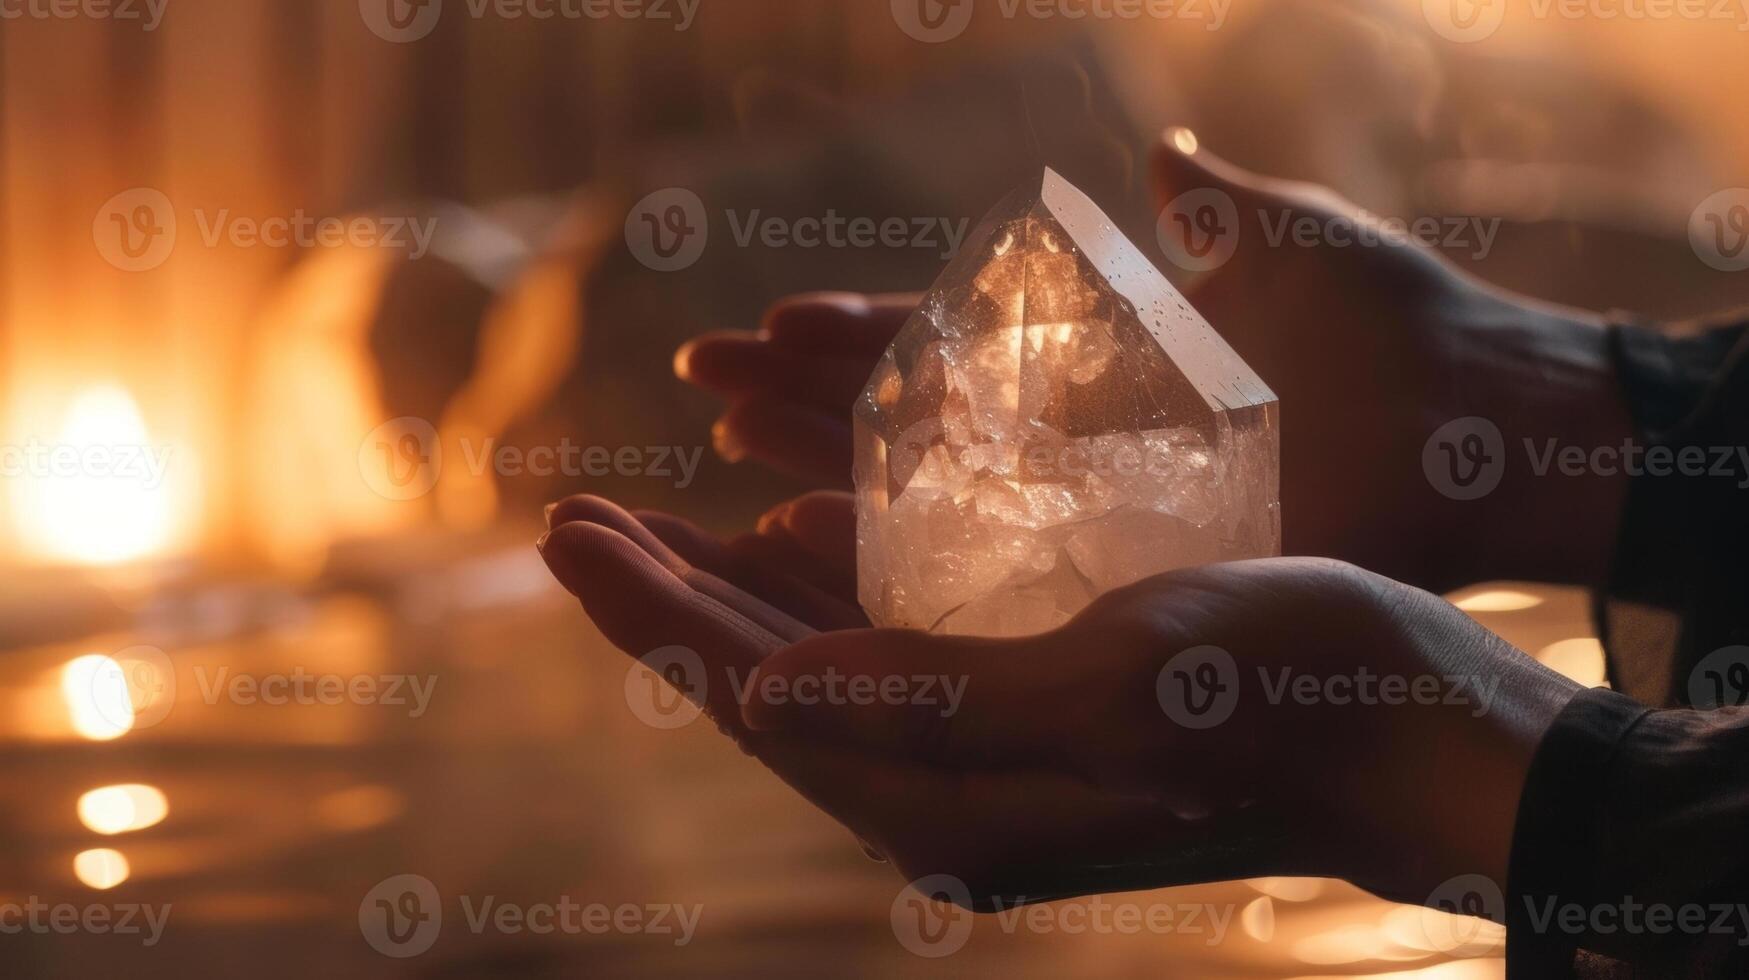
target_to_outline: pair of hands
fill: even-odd
[[[950,873],[965,882],[976,905],[1275,873],[1340,876],[1391,898],[1420,902],[1446,878],[1475,871],[1503,881],[1518,793],[1537,740],[1575,688],[1429,593],[1338,561],[1288,558],[1184,569],[1105,595],[1059,631],[999,641],[870,629],[855,600],[853,503],[843,492],[815,492],[771,511],[753,533],[725,543],[673,515],[628,513],[600,498],[576,497],[553,508],[541,553],[613,644],[635,656],[679,644],[702,658],[705,708],[729,736],[912,877]],[[1283,502],[1288,552],[1336,555],[1439,589],[1480,573],[1578,580],[1599,568],[1611,517],[1619,487],[1564,488],[1567,548],[1547,548],[1549,514],[1536,514],[1537,481],[1505,479],[1495,501],[1469,509],[1439,496],[1421,473],[1421,446],[1449,418],[1486,414],[1509,432],[1572,424],[1561,436],[1583,439],[1620,422],[1596,324],[1494,293],[1411,244],[1344,249],[1269,247],[1251,235],[1191,299],[1283,398]],[[915,298],[826,295],[782,303],[757,334],[713,334],[691,343],[675,357],[680,376],[731,400],[713,435],[719,451],[843,485],[851,456],[848,408]],[[1219,187],[1246,217],[1368,221],[1323,191],[1259,180],[1165,142],[1153,170],[1163,201],[1197,187]],[[1352,703],[1366,677],[1434,684],[1443,703]],[[801,692],[828,690],[833,678],[895,679],[894,696],[809,704]],[[1219,705],[1225,720],[1187,713],[1191,701]],[[1474,521],[1493,519],[1495,533],[1478,537]],[[962,697],[950,707],[940,695],[958,684]]]

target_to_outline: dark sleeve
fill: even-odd
[[[1749,314],[1715,322],[1678,325],[1662,329],[1618,320],[1610,326],[1612,354],[1634,424],[1640,471],[1631,477],[1610,578],[1597,596],[1596,611],[1614,687],[1650,705],[1689,705],[1690,682],[1700,661],[1721,648],[1749,642],[1749,429]]]
[[[1580,693],[1564,710],[1535,755],[1517,818],[1507,887],[1507,980],[1547,980],[1564,977],[1699,978],[1749,977],[1749,708],[1651,710],[1619,693],[1597,688]]]

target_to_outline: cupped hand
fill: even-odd
[[[599,498],[573,498],[554,509],[541,553],[611,642],[633,656],[679,644],[698,654],[706,677],[689,685],[727,735],[913,878],[946,873],[964,882],[975,906],[1268,874],[1342,877],[1389,897],[1418,901],[1455,873],[1502,875],[1519,788],[1537,738],[1575,688],[1433,596],[1340,563],[1307,559],[1263,560],[1168,573],[1104,596],[1059,630],[1032,638],[993,640],[865,628],[847,583],[853,546],[848,497],[819,492],[777,509],[751,535],[724,543],[667,514],[630,514]]]

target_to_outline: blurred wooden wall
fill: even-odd
[[[266,519],[240,500],[239,406],[248,394],[252,320],[269,286],[298,258],[296,250],[203,243],[196,213],[264,218],[304,212],[315,217],[439,196],[476,202],[612,179],[642,148],[701,132],[734,130],[738,92],[775,81],[828,107],[836,101],[903,86],[951,60],[980,56],[1005,36],[946,46],[917,44],[894,28],[886,3],[706,0],[686,33],[662,22],[471,18],[465,0],[450,0],[434,33],[414,43],[390,43],[367,30],[357,0],[169,0],[157,29],[115,19],[0,21],[0,380],[0,439],[28,438],[82,385],[117,380],[134,392],[155,438],[179,446],[178,467],[198,472],[202,490],[189,543],[222,547],[248,521]],[[123,272],[106,263],[94,244],[92,221],[112,195],[140,186],[168,194],[178,217],[177,247],[165,265],[147,272]],[[14,542],[12,521],[0,521],[0,560]]]

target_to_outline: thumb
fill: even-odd
[[[910,630],[872,629],[819,634],[777,652],[761,664],[748,687],[742,709],[744,722],[754,730],[803,732],[880,753],[956,767],[1009,766],[1048,768],[1072,760],[1083,724],[1064,679],[1053,676],[1066,658],[1046,655],[1050,635],[1007,640],[938,636]]]

